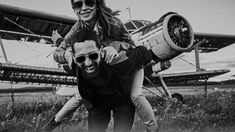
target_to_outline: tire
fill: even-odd
[[[171,95],[172,99],[176,100],[176,102],[182,102],[183,104],[183,96],[182,95],[178,93],[175,93]]]

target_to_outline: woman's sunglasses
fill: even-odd
[[[93,6],[97,3],[96,2],[95,0],[85,0],[84,2],[82,1],[78,1],[74,3],[73,2],[73,7],[74,9],[78,9],[82,8],[83,4],[84,4],[89,7],[95,7]]]
[[[86,56],[87,57],[92,60],[94,60],[98,59],[99,54],[97,53],[91,53],[91,54],[77,57],[75,58],[78,63],[82,63],[86,60]]]

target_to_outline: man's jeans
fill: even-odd
[[[133,124],[134,118],[134,112],[135,114],[134,106],[130,104],[126,103],[128,102],[124,100],[118,95],[114,95],[116,96],[101,96],[96,98],[96,102],[91,109],[88,110],[89,115],[88,118],[88,126],[89,132],[105,132],[107,128],[111,118],[111,111],[113,112],[114,126],[113,125],[114,131],[115,132],[130,132]]]

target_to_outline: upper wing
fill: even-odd
[[[36,40],[40,40],[42,38],[46,39],[51,42],[50,37],[51,35],[53,30],[57,29],[59,33],[63,36],[69,31],[72,26],[76,21],[76,19],[67,16],[57,15],[40,11],[38,11],[22,8],[11,6],[0,4],[0,29],[1,37],[5,39],[19,39],[22,37],[29,36],[32,41]]]
[[[231,35],[217,34],[201,33],[194,33],[195,36],[194,37],[195,40],[194,43],[195,44],[199,42],[201,42],[200,46],[199,44],[199,49],[200,51],[205,53],[206,52],[211,52],[216,51],[220,49],[235,43],[235,35]]]
[[[201,80],[206,80],[213,77],[230,72],[230,70],[224,69],[220,70],[208,70],[204,71],[190,72],[177,73],[163,74],[155,74],[149,77],[153,82],[160,84],[160,82],[159,78],[162,77],[166,83],[167,84],[169,85],[174,84],[178,84],[178,86],[181,82],[181,84],[185,84],[191,82],[195,82]]]

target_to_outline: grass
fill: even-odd
[[[235,102],[234,93],[230,92],[216,92],[208,95],[207,99],[202,95],[191,95],[185,96],[185,103],[174,103],[162,100],[161,98],[155,97],[147,97],[147,98],[153,107],[156,117],[160,125],[160,130],[166,132],[230,132],[234,131],[235,127]],[[15,100],[14,104],[8,102],[0,104],[0,132],[29,132],[33,131],[35,132],[40,131],[43,126],[49,121],[51,117],[56,114],[68,99],[56,96],[52,94],[48,94],[36,97],[31,97],[32,99]],[[55,131],[62,132],[76,132],[74,131],[85,132],[87,129],[87,112],[82,105],[72,117],[65,120]],[[137,115],[133,126],[133,132],[144,132],[144,126]],[[112,124],[107,131],[111,132]]]

